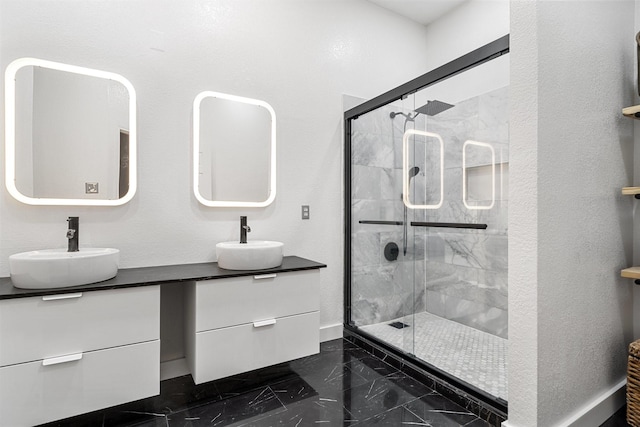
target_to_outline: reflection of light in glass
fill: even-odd
[[[8,192],[17,200],[23,203],[33,205],[75,205],[112,206],[122,205],[130,201],[135,194],[137,186],[136,162],[136,96],[134,88],[128,80],[118,74],[60,63],[33,58],[20,58],[9,64],[5,71],[5,182]],[[15,121],[16,111],[16,75],[19,70],[27,66],[40,67],[115,81],[123,85],[128,92],[129,100],[129,178],[129,190],[123,197],[114,200],[104,199],[72,199],[50,198],[35,198],[26,196],[19,191],[16,186],[16,125]]]
[[[408,129],[403,136],[403,168],[402,172],[403,186],[403,201],[406,206],[411,209],[438,209],[443,205],[444,193],[444,144],[442,139],[439,134],[413,129]],[[438,140],[440,145],[440,200],[437,204],[425,205],[417,205],[412,203],[410,199],[409,184],[409,171],[411,168],[409,164],[409,140],[412,135],[422,136],[426,138],[434,138]]]
[[[462,167],[463,173],[462,177],[463,191],[463,202],[466,208],[472,210],[487,210],[492,208],[495,203],[495,152],[493,148],[490,144],[486,143],[468,140],[463,145],[462,152]],[[484,147],[489,149],[491,153],[491,204],[484,206],[474,206],[467,204],[467,178],[466,155],[466,148],[470,145]]]
[[[232,95],[210,91],[205,91],[197,95],[194,101],[193,108],[193,189],[196,199],[202,204],[206,206],[217,207],[266,207],[274,201],[276,194],[276,117],[274,109],[266,102],[259,100]],[[236,102],[237,103],[255,105],[265,108],[269,113],[271,117],[270,173],[269,184],[269,194],[267,200],[254,202],[244,201],[228,201],[212,200],[208,199],[201,194],[199,190],[200,160],[200,110],[201,102],[208,97],[217,98]]]

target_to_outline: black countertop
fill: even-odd
[[[220,268],[216,262],[192,264],[185,264],[138,268],[120,269],[114,278],[101,282],[85,285],[51,289],[21,289],[14,287],[9,277],[0,278],[0,300],[7,299],[58,294],[74,292],[80,292],[152,285],[173,282],[196,281],[267,274],[285,272],[317,269],[324,268],[325,264],[294,256],[285,256],[280,266],[271,269],[255,270],[228,270]]]

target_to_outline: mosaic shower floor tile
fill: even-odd
[[[426,312],[422,312],[377,324],[362,326],[362,330],[398,348],[411,353],[428,363],[494,396],[508,401],[507,390],[507,340],[499,337]],[[399,329],[389,325],[398,322],[410,325]]]

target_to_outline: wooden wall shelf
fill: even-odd
[[[640,119],[640,105],[635,105],[637,106],[632,106],[624,108],[623,108],[622,112],[624,116],[636,119]]]
[[[625,278],[629,278],[639,280],[640,278],[640,267],[632,267],[621,270],[621,277]]]
[[[625,187],[623,188],[622,189],[622,195],[633,195],[637,198],[640,198],[640,187]]]

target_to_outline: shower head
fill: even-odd
[[[420,107],[415,110],[417,114],[424,114],[430,116],[434,116],[455,106],[438,100],[430,100],[424,105]]]
[[[390,118],[393,119],[399,115],[406,117],[406,121],[414,121],[416,117],[420,114],[424,114],[430,116],[434,116],[455,106],[438,100],[430,100],[424,105],[420,107],[415,110],[415,114],[411,117],[411,113],[395,112],[390,112]]]
[[[401,115],[405,117],[407,121],[413,121],[415,118],[415,116],[411,117],[411,115],[409,114],[404,113],[400,112],[391,112],[390,114],[390,118],[393,119],[398,115]]]

